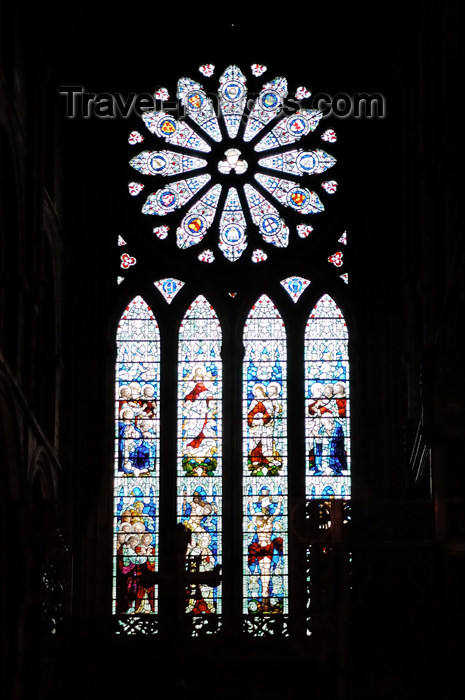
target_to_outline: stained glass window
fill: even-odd
[[[212,573],[221,563],[222,467],[222,391],[221,330],[218,319],[213,308],[203,296],[199,296],[189,307],[180,326],[179,335],[178,374],[178,466],[177,471],[178,517],[190,535],[186,553],[188,574]],[[195,617],[195,628],[205,626],[216,628],[206,617],[219,616],[222,608],[221,587],[209,585],[207,577],[198,577],[195,582],[187,584],[185,611]]]
[[[143,214],[162,217],[177,211],[179,216],[175,242],[180,249],[189,248],[207,239],[208,261],[202,251],[198,254],[199,260],[212,263],[218,258],[212,246],[215,239],[221,255],[231,262],[236,262],[247,252],[248,259],[256,260],[255,241],[258,233],[264,244],[282,248],[287,247],[295,228],[311,225],[306,219],[324,212],[326,195],[336,193],[337,180],[321,182],[315,177],[336,166],[336,157],[319,146],[318,137],[322,111],[301,107],[300,102],[312,94],[303,85],[295,90],[295,107],[287,110],[286,99],[289,93],[287,77],[277,76],[265,81],[262,76],[267,70],[266,66],[257,63],[244,70],[233,64],[226,67],[219,77],[214,90],[205,88],[204,80],[211,81],[216,68],[211,63],[199,67],[202,83],[184,75],[178,79],[176,94],[179,114],[170,114],[167,109],[145,111],[142,116],[142,126],[130,132],[129,143],[138,150],[128,162],[141,178],[128,184],[131,195],[136,198],[144,191],[145,199],[140,207]],[[304,218],[290,229],[285,210],[300,214]],[[332,130],[325,130],[319,136],[330,145],[337,138]],[[230,176],[233,184],[222,194],[225,176]],[[162,103],[170,97],[160,89],[156,94]],[[169,182],[162,187],[153,186],[161,178],[169,178]],[[145,148],[141,151],[139,145],[143,140]],[[298,143],[302,148],[291,148]]]
[[[244,531],[243,541],[244,553],[244,596],[243,609],[248,618],[248,625],[254,633],[267,624],[266,617],[287,614],[288,585],[287,579],[288,536],[287,531],[287,387],[286,335],[283,321],[277,309],[268,297],[263,294],[252,308],[246,321],[244,333],[243,394],[243,497]]]
[[[117,334],[117,349],[115,415],[116,432],[115,439],[114,498],[114,554],[113,603],[115,612],[124,624],[129,624],[127,616],[155,616],[157,612],[157,594],[156,573],[158,569],[159,497],[159,384],[160,342],[158,326],[152,312],[143,299],[139,295],[126,307],[119,324]]]
[[[323,295],[312,310],[306,326],[305,342],[306,452],[307,456],[306,475],[306,493],[308,499],[335,498],[349,498],[351,490],[350,485],[350,437],[348,335],[346,323],[340,309],[329,295]]]
[[[160,322],[160,334],[153,312],[139,296],[126,307],[118,331],[115,494],[114,610],[126,631],[155,630],[164,599],[157,600],[158,580],[167,581],[158,565],[159,545],[169,541],[176,523],[185,538],[185,550],[171,582],[182,591],[176,618],[192,636],[224,631],[242,612],[243,631],[254,636],[287,635],[289,610],[295,604],[289,580],[289,544],[293,555],[298,549],[288,526],[289,484],[309,510],[315,505],[320,528],[331,528],[331,500],[347,505],[351,494],[348,331],[341,309],[325,289],[347,290],[347,232],[320,224],[339,197],[336,133],[328,128],[321,111],[303,106],[312,93],[303,85],[291,90],[286,77],[270,73],[266,65],[216,67],[208,62],[198,68],[197,78],[182,76],[176,84],[176,109],[166,87],[155,91],[156,108],[144,112],[128,137],[128,200],[137,205],[138,222],[149,222],[145,243],[154,256],[140,254],[143,225],[119,235],[121,287],[142,282],[154,295],[153,308]],[[162,376],[177,405],[176,428],[160,436],[160,367],[171,370]],[[308,545],[311,559],[303,552],[295,570],[308,568],[309,597],[315,606],[319,543]],[[303,436],[288,474],[288,375],[293,420],[299,419],[295,434]],[[173,458],[159,467],[160,438]],[[235,390],[223,397],[223,362],[227,386]],[[225,581],[222,566],[225,561],[232,580]],[[160,366],[160,347],[170,349]],[[172,495],[171,516],[164,497]],[[177,342],[177,363],[174,358],[172,342]],[[305,333],[298,331],[308,314]],[[304,383],[297,380],[304,367]],[[183,298],[193,300],[183,308]],[[164,508],[159,519],[159,500]]]

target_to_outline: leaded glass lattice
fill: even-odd
[[[116,391],[115,402],[114,532],[113,611],[120,616],[156,615],[157,611],[157,594],[156,573],[158,568],[159,498],[159,383],[160,343],[158,326],[152,312],[143,299],[138,295],[128,305],[120,320],[117,333]]]
[[[276,307],[267,296],[262,295],[251,309],[244,328],[243,399],[243,497],[244,523],[243,551],[244,563],[244,587],[243,612],[250,616],[274,616],[286,613],[288,592],[287,579],[288,538],[287,527],[287,386],[286,334],[283,321]]]

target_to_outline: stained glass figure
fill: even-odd
[[[205,195],[192,206],[184,217],[179,228],[177,230],[177,244],[179,248],[187,248],[200,242],[204,237],[212,223],[215,215],[222,188],[218,183],[212,187]]]
[[[143,299],[137,296],[127,306],[118,326],[115,394],[115,465],[114,488],[114,545],[113,610],[117,615],[154,615],[157,611],[157,591],[156,574],[158,566],[159,456],[159,376],[160,343],[158,326],[152,312]]]
[[[287,613],[287,435],[286,431],[287,413],[287,387],[286,333],[283,322],[276,308],[269,298],[263,295],[251,309],[244,328],[243,397],[243,493],[244,527],[244,614],[264,616]]]
[[[281,284],[288,293],[293,301],[297,302],[300,297],[310,283],[310,281],[304,278],[297,276],[293,276],[285,279],[281,281]]]
[[[229,188],[219,225],[220,235],[219,246],[226,258],[232,261],[239,259],[247,246],[246,233],[246,222],[237,191],[235,188]]]
[[[176,295],[184,285],[184,282],[171,277],[160,280],[154,282],[154,284],[161,293],[169,305]]]
[[[212,572],[221,562],[222,463],[221,458],[222,436],[222,387],[221,328],[214,310],[203,296],[199,296],[188,308],[179,330],[178,429],[178,465],[177,470],[178,518],[191,535],[187,550],[187,571],[193,574]],[[185,611],[194,615],[221,614],[221,587],[209,585],[205,580],[201,583],[187,583]]]
[[[305,334],[305,387],[306,443],[306,491],[307,499],[336,498],[350,498],[351,489],[350,474],[349,376],[348,335],[346,323],[340,309],[329,295],[323,295],[316,304],[307,322]]]
[[[146,150],[131,159],[129,163],[133,168],[145,175],[160,175],[167,177],[181,174],[205,167],[207,164],[207,160],[165,150],[161,151],[148,151]]]

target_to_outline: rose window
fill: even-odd
[[[299,87],[290,94],[286,77],[277,77],[264,82],[265,67],[254,63],[247,77],[235,64],[225,69],[215,87],[210,84],[215,71],[212,65],[200,66],[204,79],[203,84],[187,77],[179,78],[175,103],[165,87],[157,91],[155,104],[161,108],[143,112],[141,131],[132,131],[128,140],[135,149],[148,144],[130,159],[130,165],[138,176],[129,183],[129,193],[141,202],[141,213],[154,217],[153,231],[160,239],[174,234],[178,248],[183,249],[199,246],[199,259],[211,263],[219,253],[232,263],[245,255],[255,262],[266,260],[268,247],[287,248],[292,236],[306,237],[313,229],[315,216],[323,213],[327,198],[335,193],[338,182],[326,179],[325,173],[335,165],[337,159],[326,150],[326,143],[336,141],[335,132],[321,128],[322,112],[304,106],[311,93],[304,87]]]

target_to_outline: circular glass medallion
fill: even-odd
[[[259,226],[260,231],[268,237],[272,237],[278,234],[282,226],[282,222],[278,215],[271,214],[267,214],[262,217]]]
[[[263,109],[269,111],[277,109],[281,104],[281,99],[278,93],[272,90],[268,90],[261,95],[261,102]]]
[[[305,207],[308,197],[308,191],[302,188],[296,187],[289,191],[287,198],[287,202],[289,206],[297,210],[300,210]]]
[[[187,101],[190,109],[197,111],[201,110],[204,104],[205,100],[205,96],[201,92],[195,91],[197,92],[192,92],[188,94]]]
[[[191,237],[201,237],[204,233],[207,227],[206,219],[202,216],[197,214],[187,218],[184,223],[184,227],[185,229]]]
[[[170,189],[164,189],[159,192],[157,198],[159,206],[167,212],[171,211],[175,209],[177,204],[177,196],[175,191]]]
[[[315,153],[309,152],[303,152],[298,156],[297,161],[297,165],[300,170],[305,173],[310,174],[316,171],[319,163],[318,158]]]
[[[301,136],[305,133],[307,128],[307,124],[304,118],[299,115],[295,115],[290,117],[287,123],[287,129],[292,136],[295,137]]]
[[[164,156],[160,153],[156,153],[151,156],[148,162],[148,167],[151,172],[155,174],[159,174],[165,169],[166,165],[166,160]]]
[[[243,229],[236,224],[227,225],[223,231],[223,237],[225,241],[230,245],[237,245],[243,237],[244,234]]]
[[[230,102],[238,102],[242,98],[243,94],[243,87],[239,81],[232,80],[225,83],[222,89],[222,92],[225,99]]]
[[[160,122],[159,129],[163,136],[169,136],[175,133],[177,129],[177,125],[175,120],[170,117],[166,117]]]

